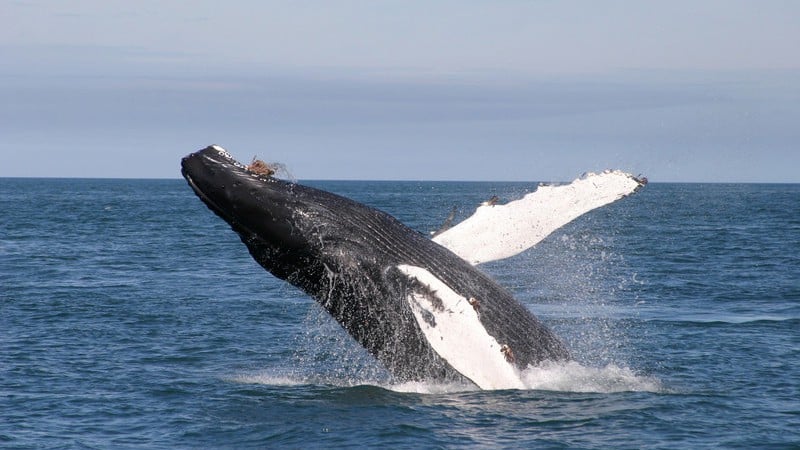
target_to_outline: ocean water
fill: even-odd
[[[258,267],[234,233],[199,201],[182,180],[0,179],[0,448],[303,448],[326,447],[462,448],[800,448],[800,185],[708,184],[651,184],[635,195],[581,217],[524,254],[482,267],[568,342],[576,361],[526,371],[527,390],[481,391],[469,386],[395,382],[309,298]],[[491,194],[513,200],[536,186],[530,183],[358,182],[309,182],[385,210],[424,234],[436,229],[454,205],[462,219]]]

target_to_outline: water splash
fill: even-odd
[[[526,390],[533,390],[584,393],[594,393],[647,392],[662,393],[668,391],[657,378],[638,374],[630,368],[613,364],[598,368],[585,366],[573,361],[563,363],[551,363],[527,369],[520,374]],[[309,385],[345,388],[361,386],[373,386],[400,393],[431,394],[443,394],[476,391],[481,390],[472,384],[460,383],[444,383],[421,381],[403,382],[401,383],[371,378],[333,378],[319,374],[298,372],[293,370],[269,369],[258,372],[239,374],[229,378],[231,382],[275,386],[302,386]]]
[[[640,392],[664,392],[665,389],[660,381],[655,377],[640,375],[629,367],[619,366],[613,363],[599,368],[584,366],[574,361],[563,363],[551,363],[527,369],[521,374],[527,389],[570,392],[593,393]]]
[[[626,336],[625,322],[618,320],[630,314],[626,300],[617,297],[621,292],[615,288],[619,280],[613,273],[622,260],[607,249],[609,243],[591,234],[579,231],[561,236],[555,242],[541,246],[538,257],[545,256],[549,264],[534,266],[529,255],[505,263],[498,278],[526,297],[548,302],[539,304],[532,308],[549,319],[569,344],[576,360],[562,363],[547,363],[521,371],[519,375],[525,390],[585,393],[653,392],[660,393],[669,391],[657,377],[637,373],[629,361],[637,359]],[[330,386],[341,388],[373,386],[399,393],[442,394],[477,391],[477,387],[470,383],[397,382],[318,305],[311,304],[301,329],[307,330],[297,338],[290,369],[272,369],[256,373],[233,376],[235,382],[280,386]],[[537,281],[538,288],[528,287],[532,272]]]
[[[291,358],[292,370],[299,378],[320,380],[325,384],[341,386],[354,386],[364,384],[383,384],[389,382],[391,375],[367,350],[356,342],[342,327],[339,323],[318,304],[310,302],[308,311],[302,325],[304,332],[296,337],[295,350]]]
[[[657,377],[638,373],[635,369],[636,353],[629,340],[627,320],[635,315],[635,298],[628,298],[627,285],[633,281],[623,257],[614,251],[614,234],[600,233],[591,219],[575,222],[532,250],[500,263],[486,265],[484,269],[502,285],[507,286],[537,314],[545,319],[568,344],[575,360],[570,362],[545,364],[522,371],[520,377],[526,390],[584,393],[668,392]],[[310,307],[301,329],[307,330],[295,340],[290,370],[272,370],[233,377],[238,382],[282,386],[306,385],[342,387],[373,386],[399,393],[440,394],[480,390],[470,383],[397,382],[319,306]]]

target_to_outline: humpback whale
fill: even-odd
[[[431,239],[406,226],[387,213],[333,193],[277,178],[239,163],[220,146],[210,146],[181,159],[182,174],[197,196],[238,234],[254,260],[273,275],[294,285],[316,300],[357,342],[367,349],[398,381],[469,381],[483,389],[524,388],[520,376],[522,369],[549,361],[565,361],[571,357],[564,343],[522,304],[474,265],[520,252],[543,237],[530,238],[512,251],[484,249],[478,254],[468,245],[456,245],[463,234],[477,234],[479,243],[492,238],[474,229],[503,218],[502,210],[481,212],[481,208],[501,208],[512,204],[479,207],[477,214]],[[609,195],[607,203],[635,191],[641,183],[624,173],[631,183]]]

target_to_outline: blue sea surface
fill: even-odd
[[[650,184],[639,193],[577,219],[522,255],[482,267],[563,338],[577,361],[528,371],[529,390],[481,391],[469,386],[395,382],[308,296],[258,267],[231,228],[202,205],[183,180],[0,179],[0,448],[254,448],[375,447],[398,448],[800,448],[800,185],[754,184]],[[455,205],[461,220],[493,194],[510,201],[537,187],[535,183],[309,181],[388,212],[423,234],[437,229]]]

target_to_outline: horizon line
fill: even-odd
[[[393,182],[420,183],[493,183],[569,183],[574,180],[469,180],[447,179],[367,179],[345,178],[301,178],[295,179],[276,177],[283,180],[295,182]],[[86,177],[76,176],[6,176],[0,175],[0,180],[80,180],[133,181],[167,181],[171,180],[182,181],[183,177],[104,177],[90,176]],[[800,181],[685,181],[653,180],[648,178],[647,184],[750,184],[789,185],[800,184]]]

